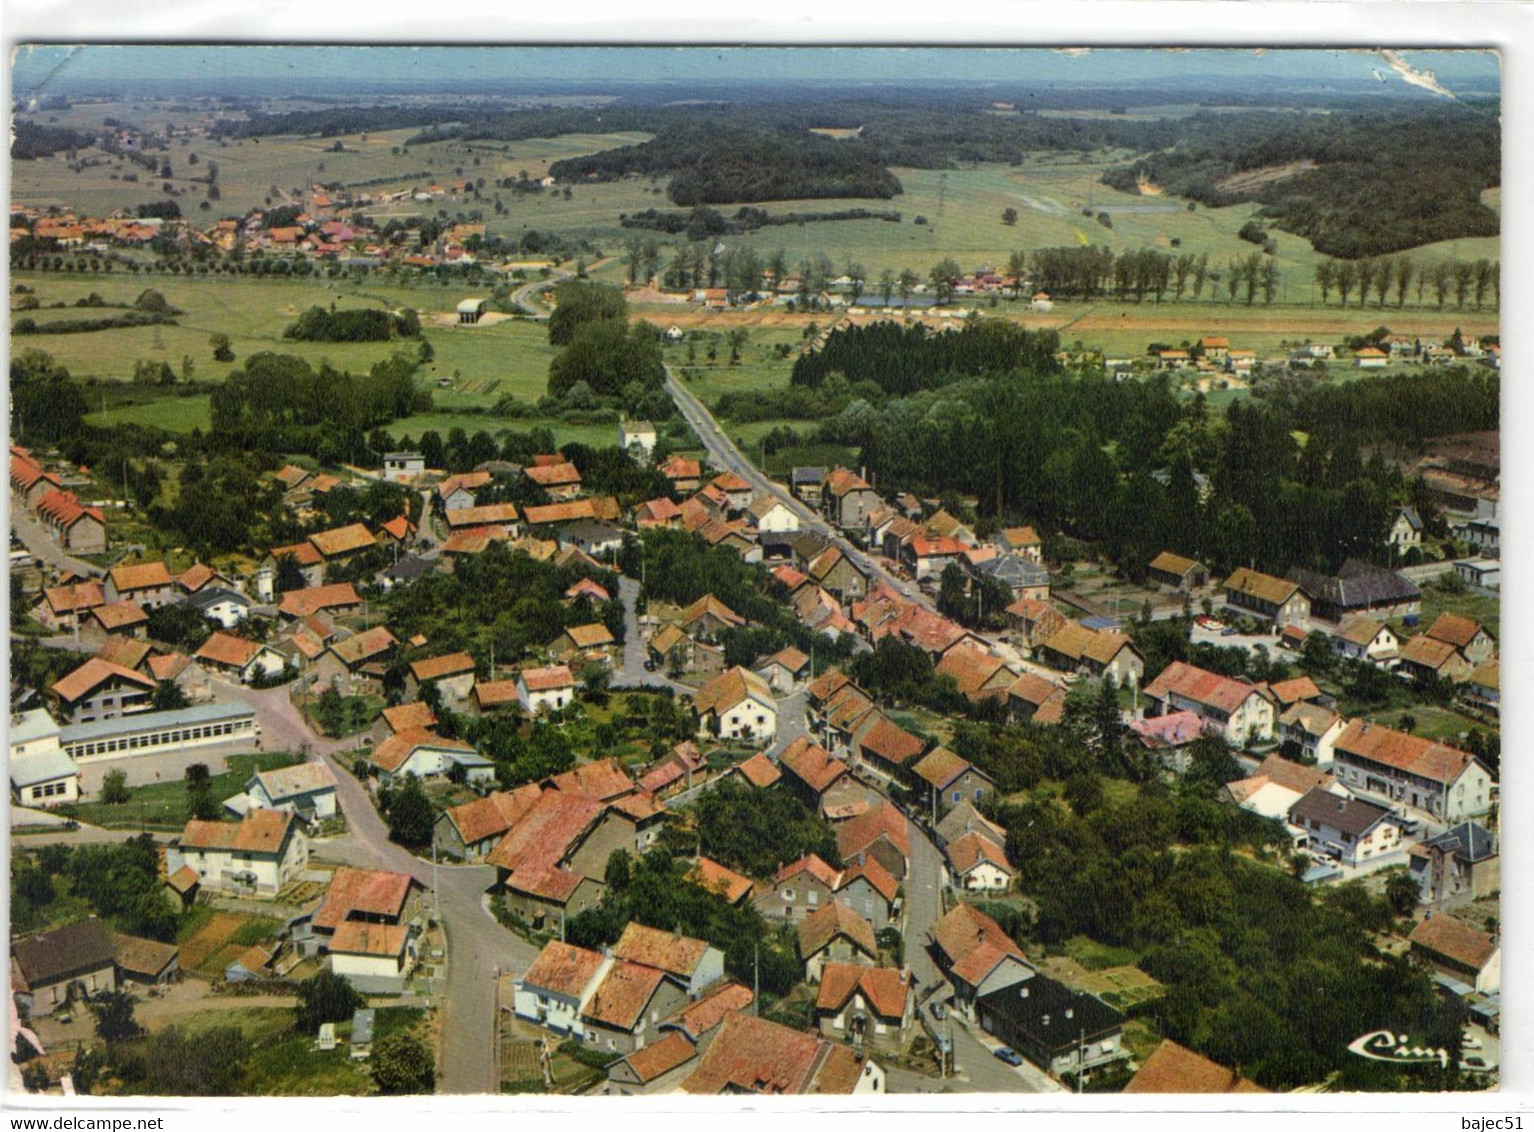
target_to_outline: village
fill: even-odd
[[[1017,916],[1018,845],[995,819],[999,769],[961,754],[952,718],[851,678],[845,658],[915,656],[965,716],[1060,730],[1108,696],[1114,737],[1162,779],[1188,777],[1213,748],[1233,763],[1217,797],[1283,832],[1275,851],[1309,887],[1386,877],[1411,926],[1389,945],[1426,964],[1471,1020],[1465,1064],[1494,1074],[1501,950],[1486,902],[1499,891],[1496,775],[1487,755],[1342,712],[1331,665],[1367,667],[1403,688],[1445,687],[1456,710],[1495,729],[1499,697],[1498,643],[1484,625],[1449,611],[1424,620],[1425,593],[1448,576],[1481,592],[1497,557],[1496,467],[1481,467],[1463,522],[1478,557],[1399,570],[1352,560],[1335,575],[1239,569],[1223,579],[1169,547],[1148,563],[1144,587],[1090,600],[1058,579],[1086,565],[1047,560],[1031,526],[978,536],[973,518],[903,493],[885,497],[854,469],[795,467],[787,484],[771,482],[698,421],[706,457],[670,456],[655,468],[671,490],[629,508],[585,489],[581,469],[557,452],[447,476],[414,451],[388,452],[380,468],[284,466],[272,475],[289,509],[313,516],[331,492],[397,484],[412,505],[391,521],[320,530],[237,573],[161,560],[89,564],[109,543],[106,518],[67,489],[76,471],[48,453],[11,447],[12,511],[36,587],[29,616],[68,670],[12,711],[13,845],[24,854],[150,830],[162,899],[199,929],[161,940],[123,935],[92,915],[14,941],[12,988],[51,1087],[68,1091],[83,1030],[82,1001],[116,992],[237,1011],[240,991],[282,996],[322,972],[351,984],[360,1003],[314,1039],[324,1057],[366,1059],[377,1010],[422,1007],[438,1087],[458,1091],[869,1093],[952,1089],[1046,1091],[1111,1081],[1128,1091],[1243,1091],[1258,1085],[1133,1021],[1161,989],[1145,971],[1031,954],[995,916]],[[401,641],[380,614],[388,596],[524,558],[564,582],[562,629],[517,657],[434,651],[429,631]],[[753,910],[793,956],[763,1015],[762,959],[637,918],[614,924],[615,942],[589,947],[566,938],[586,915],[621,907],[653,857],[729,915]],[[798,628],[798,641],[734,664],[756,625],[712,592],[684,604],[653,598],[647,562],[667,538],[730,557]],[[710,804],[736,822],[787,794],[825,848],[789,860],[719,861],[708,855]],[[1256,682],[1179,660],[1148,670],[1144,634],[1170,619],[1188,621],[1193,640],[1299,664],[1311,674]],[[598,711],[597,742],[546,774],[464,739],[507,727],[534,735],[587,733]],[[968,629],[938,610],[938,591],[987,585],[1010,596],[1002,632]],[[190,820],[149,821],[134,800],[192,791],[211,774],[230,785]],[[650,699],[682,712],[672,740],[627,739]],[[1424,523],[1406,506],[1390,528],[1389,557],[1420,561]],[[637,465],[650,465],[656,428],[626,419],[612,440]],[[170,610],[206,625],[200,645],[184,652],[154,637]],[[517,480],[537,487],[541,504],[496,503]]]

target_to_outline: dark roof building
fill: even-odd
[[[1129,1057],[1119,1040],[1125,1016],[1093,995],[1073,989],[1041,975],[978,997],[975,1005],[981,1027],[1042,1068],[1054,1072],[1076,1072],[1079,1065],[1089,1074],[1096,1068]]]
[[[1334,576],[1300,568],[1292,568],[1285,577],[1296,584],[1310,597],[1313,615],[1326,620],[1339,621],[1347,615],[1374,612],[1403,613],[1419,611],[1422,596],[1420,588],[1399,573],[1360,560],[1348,559]]]

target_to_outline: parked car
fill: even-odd
[[[645,671],[650,672],[654,672],[656,668],[655,660],[651,659],[647,659],[643,666]]]
[[[1238,630],[1234,627],[1226,627],[1221,630],[1221,636],[1232,636],[1237,634]]]
[[[1482,1042],[1477,1038],[1471,1035],[1467,1034],[1463,1036],[1461,1044],[1463,1049],[1472,1051],[1482,1049]]]
[[[1020,1055],[1009,1047],[1003,1046],[993,1051],[993,1055],[998,1059],[1011,1066],[1020,1066],[1023,1060]]]
[[[1477,1055],[1472,1055],[1463,1058],[1461,1063],[1463,1067],[1469,1070],[1479,1072],[1493,1072],[1497,1067],[1489,1063],[1484,1057]]]
[[[931,1016],[938,1021],[943,1021],[946,1017],[946,1009],[942,1002],[933,1002],[929,1009]],[[1465,1044],[1468,1046],[1468,1040]]]
[[[946,1057],[952,1056],[952,1042],[950,1036],[944,1033],[937,1033],[934,1037],[935,1044],[940,1054]]]

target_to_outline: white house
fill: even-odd
[[[183,866],[192,870],[203,888],[274,895],[308,865],[308,841],[293,813],[274,810],[254,810],[238,823],[189,820],[181,836],[167,848],[166,876],[174,876]]]
[[[268,678],[281,674],[286,666],[286,657],[272,646],[221,632],[214,632],[193,656],[204,668],[247,684],[261,678]]]
[[[425,458],[420,452],[400,451],[385,454],[383,469],[385,479],[392,482],[410,482],[425,472]]]
[[[253,602],[243,594],[223,587],[206,587],[186,599],[191,606],[197,609],[207,618],[216,622],[225,629],[232,629],[247,618]]]
[[[765,533],[793,533],[800,531],[800,522],[797,514],[775,495],[764,495],[753,501],[748,508],[757,529]]]
[[[1363,799],[1341,796],[1318,786],[1313,788],[1291,807],[1288,815],[1290,824],[1303,832],[1310,847],[1335,858],[1345,865],[1360,866],[1399,852],[1403,846],[1398,825],[1392,820],[1390,810]]]
[[[970,892],[1002,892],[1009,888],[1016,872],[1007,860],[1004,849],[979,831],[970,831],[949,844],[946,850],[950,870],[958,887]]]
[[[331,970],[361,989],[376,991],[400,990],[417,963],[419,933],[413,925],[377,923],[348,919],[337,926],[329,944]]]
[[[1393,805],[1403,805],[1424,811],[1443,823],[1453,824],[1488,813],[1496,783],[1487,767],[1475,756],[1441,743],[1362,720],[1351,721],[1334,745],[1334,775],[1347,789],[1372,796]]]
[[[1397,510],[1387,535],[1387,543],[1398,557],[1403,556],[1412,548],[1420,548],[1423,531],[1423,522],[1414,507],[1402,506]]]
[[[336,777],[324,762],[309,761],[288,767],[255,773],[246,784],[244,795],[238,796],[247,799],[251,808],[293,811],[311,823],[334,817],[339,813]]]
[[[1382,667],[1391,667],[1400,657],[1400,639],[1385,622],[1357,615],[1344,621],[1330,641],[1332,650],[1336,655],[1353,660],[1366,660]]]
[[[46,710],[39,708],[12,716],[9,735],[10,749],[9,772],[13,801],[22,806],[52,806],[76,802],[79,797],[79,772],[76,763],[63,749],[60,742],[61,728]]]
[[[632,455],[641,455],[646,462],[651,458],[657,441],[656,429],[651,422],[640,420],[625,420],[618,424],[618,446]]]
[[[11,715],[8,737],[11,762],[29,755],[49,753],[60,750],[60,726],[44,708],[37,708]]]
[[[755,673],[737,666],[725,671],[699,689],[694,698],[694,706],[700,718],[700,734],[717,734],[720,738],[770,742],[776,735],[777,708],[768,683]]]
[[[468,744],[458,740],[444,738],[426,729],[410,729],[393,735],[378,745],[372,753],[372,762],[378,768],[380,781],[386,785],[409,776],[424,779],[450,774],[455,766],[463,766],[469,784],[488,783],[494,780],[494,764]]]
[[[514,984],[513,1009],[518,1017],[553,1032],[581,1038],[585,1029],[581,1019],[583,1004],[615,962],[611,956],[558,941],[552,941],[547,944],[520,981]]]
[[[531,715],[544,711],[558,711],[574,700],[576,682],[568,665],[556,665],[547,667],[524,670],[518,674],[516,683],[518,699],[524,712]]]

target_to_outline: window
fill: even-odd
[[[809,905],[816,905],[818,902],[818,893],[814,890],[807,890],[806,898]]]
[[[962,800],[962,791],[954,791],[952,795],[952,801],[956,804]],[[977,797],[979,796],[978,790],[976,793]]]
[[[782,892],[782,899],[789,902],[793,901],[795,897],[794,890],[791,888],[785,888]]]

